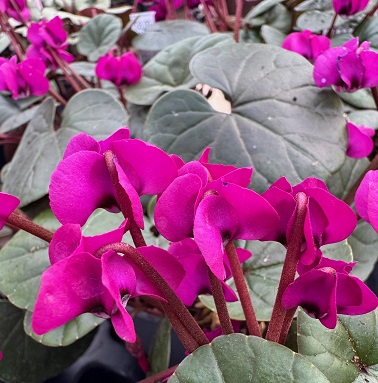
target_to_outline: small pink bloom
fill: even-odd
[[[38,23],[31,23],[30,27],[28,28],[27,37],[31,44],[27,50],[26,54],[28,58],[39,58],[43,60],[47,66],[54,70],[56,70],[60,66],[54,55],[58,56],[62,60],[69,63],[74,61],[74,56],[65,51],[69,43],[66,43],[67,35],[63,27],[63,21],[57,16],[49,21],[43,20]]]
[[[106,55],[101,57],[98,61],[96,67],[96,74],[99,78],[107,80],[113,82],[117,86],[132,85],[138,83],[142,76],[142,67],[136,56],[133,53],[129,52],[117,57],[110,52]]]
[[[17,208],[20,203],[20,200],[16,197],[12,195],[0,192],[0,231],[4,226],[6,222],[6,221],[12,212]]]
[[[286,178],[282,177],[273,184],[262,196],[267,199],[276,210],[281,218],[281,224],[276,230],[272,230],[269,235],[265,236],[263,240],[274,240],[286,245],[291,231],[296,204],[295,197],[298,192],[304,192],[308,197],[307,211],[304,224],[304,244],[300,261],[307,265],[317,264],[321,255],[319,248],[323,245],[338,242],[348,237],[353,231],[356,225],[356,215],[348,205],[331,194],[323,181],[315,178],[308,178],[296,186],[292,187]]]
[[[294,32],[288,35],[283,42],[282,47],[286,49],[297,53],[303,56],[307,59],[312,62],[323,52],[330,48],[331,42],[329,38],[325,36],[321,36],[314,34],[309,30],[305,30],[300,32]]]
[[[357,212],[361,218],[370,223],[374,229],[374,230],[378,232],[378,170],[372,170],[367,172],[362,181],[356,192],[355,197],[355,204]]]
[[[335,12],[339,15],[344,16],[348,16],[353,15],[365,9],[369,1],[370,0],[332,0],[333,5]]]
[[[0,11],[5,13],[9,16],[22,23],[24,21],[29,21],[30,19],[30,12],[27,6],[27,1],[25,0],[14,0],[14,4],[12,1],[8,0],[0,0]],[[17,8],[13,5],[16,4]]]
[[[155,16],[155,20],[158,21],[165,20],[165,19],[167,15],[167,10],[165,0],[147,1],[140,0],[138,1],[146,6],[147,6],[149,11],[154,11],[156,12]],[[172,4],[175,10],[181,7],[183,3],[183,0],[173,0]]]
[[[46,68],[42,60],[33,58],[23,60],[23,61],[17,64],[17,56],[13,56],[9,61],[4,59],[0,61],[0,90],[10,92],[13,99],[23,98],[31,95],[40,96],[46,94],[49,89],[49,82],[45,76]]]
[[[357,37],[348,41],[340,47],[331,48],[319,55],[315,62],[313,75],[315,83],[320,87],[334,85],[337,91],[341,91],[352,92],[362,88],[369,88],[378,86],[378,72],[376,69],[378,66],[378,53],[370,50],[370,42],[363,42],[360,46]]]
[[[373,311],[378,305],[378,299],[374,293],[361,281],[356,277],[349,275],[355,263],[349,263],[338,260],[333,260],[323,257],[318,265],[314,268],[302,274],[292,283],[288,287],[285,291],[282,298],[282,305],[286,310],[300,306],[311,316],[320,320],[321,323],[328,328],[333,329],[337,323],[337,314],[352,315],[360,315]]]
[[[374,145],[372,138],[375,134],[375,129],[363,126],[357,126],[348,121],[347,125],[348,139],[348,146],[346,152],[347,156],[355,158],[362,158],[367,156],[373,151]]]

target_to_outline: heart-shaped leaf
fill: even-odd
[[[286,176],[291,183],[297,183],[309,176],[313,176],[325,179],[340,167],[345,157],[345,124],[342,107],[339,99],[332,90],[316,88],[312,78],[313,67],[308,61],[299,55],[274,46],[255,44],[235,44],[216,48],[211,48],[196,55],[191,63],[192,74],[201,82],[222,90],[233,107],[230,115],[215,112],[204,98],[195,92],[187,90],[177,90],[162,96],[152,107],[146,122],[146,139],[170,153],[180,154],[186,160],[193,160],[208,146],[212,146],[211,161],[242,166],[254,166],[253,187],[260,192],[282,176]]]
[[[190,73],[188,63],[194,55],[210,47],[226,45],[234,42],[232,37],[224,34],[217,33],[206,36],[189,38],[169,46],[162,50],[149,61],[143,68],[143,77],[136,85],[127,87],[125,93],[127,100],[135,104],[142,105],[152,105],[160,95],[171,90],[183,88],[184,89],[194,87],[198,82]]]
[[[268,25],[263,25],[260,31],[260,33],[262,37],[267,44],[270,44],[278,46],[282,46],[282,44],[286,36],[286,35],[277,29]]]
[[[93,337],[90,335],[80,340],[73,345],[66,347],[55,348],[47,347],[37,342],[25,334],[23,327],[23,322],[24,312],[6,301],[0,301],[0,347],[3,357],[0,364],[0,378],[9,383],[38,383],[57,374],[74,362],[88,347]]]
[[[285,257],[286,250],[280,243],[274,242],[268,242],[250,241],[246,243],[246,248],[254,255],[244,263],[243,268],[256,316],[259,321],[268,321],[270,320]],[[345,240],[339,243],[323,246],[321,248],[325,257],[333,259],[340,259],[349,262],[353,260],[352,252],[351,248]],[[231,318],[238,320],[246,320],[240,303],[238,300],[237,302],[227,303],[228,310]],[[216,311],[214,300],[211,296],[200,295],[200,301],[212,310]],[[236,291],[234,283],[230,282],[231,287]]]
[[[240,334],[233,334],[216,338],[211,344],[200,347],[180,364],[167,383],[201,383],[205,382],[218,383],[283,383],[329,383],[328,379],[316,368],[304,358],[285,347],[258,337],[247,336]]]
[[[62,115],[62,121],[60,129],[55,131],[53,127],[55,111],[54,103],[51,98],[46,100],[35,113],[24,134],[20,144],[12,160],[9,170],[4,178],[3,191],[20,197],[21,205],[26,205],[42,197],[47,193],[51,175],[61,159],[68,142],[75,135],[81,132],[89,134],[98,139],[104,139],[118,128],[127,124],[127,115],[122,105],[114,98],[106,92],[101,90],[87,90],[79,93],[70,99]]]
[[[361,89],[352,93],[342,92],[338,92],[339,97],[344,101],[349,104],[360,109],[375,109],[375,103],[371,93],[370,89]]]
[[[377,48],[378,48],[378,17],[376,16],[371,16],[367,18],[359,25],[358,26],[354,32],[355,35],[359,37],[360,41],[368,41],[370,42],[372,47]]]
[[[318,320],[311,318],[300,309],[298,317],[298,343],[299,353],[303,355],[328,377],[332,383],[350,383],[365,382],[376,383],[378,379],[378,310],[365,315],[353,316],[348,316],[340,315],[336,328],[332,330],[325,328]]]
[[[120,18],[107,14],[100,14],[92,19],[84,26],[80,32],[77,48],[80,54],[87,56],[88,60],[94,62],[107,53],[111,47],[115,44],[121,33],[122,25]]]
[[[348,120],[355,124],[356,125],[364,125],[364,126],[373,128],[377,130],[378,130],[378,111],[376,110],[364,110],[362,111],[354,111],[348,114]]]

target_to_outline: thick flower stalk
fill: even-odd
[[[115,56],[111,50],[107,55],[100,57],[97,63],[95,71],[98,78],[113,82],[118,87],[137,84],[142,76],[142,65],[134,54],[130,52],[127,52],[120,56]]]
[[[25,98],[32,95],[37,96],[41,96],[45,94],[49,91],[49,82],[45,75],[46,68],[42,60],[35,58],[26,59],[18,63],[17,56],[13,56],[10,60],[4,58],[0,58],[0,90],[10,92],[13,99]]]
[[[323,87],[333,85],[339,91],[353,92],[359,89],[376,87],[378,84],[378,73],[376,69],[378,66],[378,53],[371,51],[369,42],[363,42],[359,47],[359,42],[358,38],[353,38],[341,46],[337,47],[331,48],[319,55],[315,62],[313,75],[316,86]]]
[[[290,33],[283,42],[282,47],[290,51],[296,52],[312,62],[314,62],[319,55],[330,48],[331,42],[329,38],[325,36],[321,36],[314,34],[309,30],[302,30],[304,31]]]
[[[70,63],[74,61],[74,56],[73,56],[65,50],[68,46],[67,39],[67,34],[63,27],[63,21],[57,16],[49,21],[44,19],[38,23],[32,23],[28,29],[27,34],[27,38],[31,44],[27,50],[26,54],[28,58],[39,58],[43,60],[48,68],[55,70],[62,67],[62,63]]]

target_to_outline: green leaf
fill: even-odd
[[[356,125],[365,125],[366,127],[370,127],[375,129],[378,130],[378,111],[376,110],[365,110],[361,111],[355,111],[348,114],[348,120]]]
[[[350,34],[344,33],[343,34],[339,34],[335,36],[331,39],[331,47],[341,46],[342,45],[353,38],[354,38],[354,36]]]
[[[265,42],[265,43],[274,45],[279,46],[281,47],[286,35],[284,34],[280,31],[268,25],[263,25],[261,29],[260,33]]]
[[[336,171],[344,161],[346,140],[345,133],[345,122],[340,101],[333,91],[319,88],[314,85],[312,77],[313,67],[308,61],[299,55],[274,46],[255,44],[235,44],[207,50],[196,55],[191,63],[192,74],[201,82],[219,89],[225,93],[226,99],[230,100],[232,107],[231,115],[220,113],[213,110],[205,98],[193,91],[187,90],[173,91],[161,97],[151,108],[146,124],[145,138],[168,152],[179,154],[187,161],[196,158],[208,146],[212,146],[211,161],[239,166],[254,166],[254,174],[252,185],[259,192],[265,190],[281,176],[286,176],[291,183],[296,183],[309,176],[313,176],[324,179]]]
[[[11,99],[0,94],[0,124],[1,124],[9,118],[19,113],[19,109],[15,103],[13,103]]]
[[[198,82],[190,73],[188,63],[194,55],[210,47],[217,46],[221,46],[235,42],[231,36],[217,33],[200,37],[192,37],[171,45],[162,50],[149,61],[143,68],[143,75],[140,81],[135,85],[126,88],[125,93],[127,100],[135,104],[142,105],[152,105],[162,93],[177,89],[186,89],[194,87]]]
[[[366,280],[372,271],[378,259],[378,236],[376,232],[369,223],[361,220],[358,223],[356,228],[352,234],[347,240],[352,249],[354,260],[358,262],[353,269],[351,274],[356,276],[362,280]]]
[[[55,348],[47,347],[40,344],[25,334],[23,327],[23,322],[24,312],[9,303],[5,301],[0,301],[0,348],[3,354],[3,358],[0,364],[0,378],[9,383],[39,383],[44,380],[57,374],[74,362],[87,348],[92,340],[92,336],[87,336],[69,347]]]
[[[343,92],[339,92],[337,93],[340,98],[347,103],[351,105],[360,109],[375,109],[375,103],[373,97],[372,97],[370,89],[361,89],[351,93]]]
[[[97,139],[103,139],[122,126],[126,125],[127,121],[126,113],[121,103],[106,92],[101,90],[87,90],[78,93],[70,99],[62,114],[62,121],[60,129],[55,132],[54,127],[55,106],[51,98],[44,101],[35,113],[26,130],[19,146],[11,162],[9,170],[4,178],[3,191],[20,197],[22,207],[40,198],[47,194],[51,175],[63,156],[64,151],[70,139],[75,135],[81,132],[89,134]]]
[[[326,30],[331,26],[332,20],[335,14],[333,9],[327,11],[313,10],[307,11],[303,13],[298,17],[296,26],[301,30],[310,29],[314,33],[320,33],[324,30]],[[344,22],[340,17],[336,19],[335,26],[337,27],[344,23]]]
[[[275,6],[278,4],[283,2],[283,0],[264,0],[258,4],[250,11],[248,13],[243,20],[243,23],[250,23],[253,19],[254,18],[263,14],[270,10]]]
[[[115,44],[121,33],[122,27],[122,23],[120,18],[107,14],[100,14],[91,19],[80,31],[79,40],[77,44],[77,48],[80,54],[87,56],[88,60],[94,62],[107,53],[111,47]]]
[[[81,11],[87,8],[91,8],[93,7],[99,9],[103,9],[105,10],[111,7],[111,0],[75,0],[75,7],[77,11]]]
[[[306,0],[295,6],[294,10],[297,12],[302,12],[312,10],[316,10],[323,11],[330,10],[332,9],[332,5],[331,1],[327,0]]]
[[[240,334],[233,334],[216,338],[211,344],[200,347],[193,353],[184,359],[167,383],[201,383],[205,382],[218,383],[297,383],[330,383],[321,372],[300,355],[281,345],[256,337],[247,336]]]
[[[340,169],[330,177],[328,178],[327,183],[330,192],[334,195],[340,199],[344,198],[355,183],[363,173],[369,164],[370,163],[367,158],[357,159],[349,157],[346,157],[344,162]]]
[[[245,262],[243,266],[245,276],[258,321],[269,321],[275,300],[286,252],[286,250],[279,242],[270,242],[250,241],[246,243],[246,247],[253,255],[250,259]],[[352,253],[351,248],[345,240],[339,243],[322,246],[323,255],[332,259],[340,259],[348,262],[352,261]],[[227,303],[229,314],[232,319],[241,320],[245,319],[241,305],[238,300],[237,302]],[[200,295],[200,301],[212,310],[216,311],[214,300],[211,296]],[[231,279],[229,284],[236,292],[236,288]]]
[[[135,49],[142,51],[159,51],[170,45],[190,37],[205,35],[209,34],[209,31],[205,25],[197,22],[185,20],[169,20],[156,23],[148,27],[145,33],[134,38],[132,42]]]
[[[171,333],[172,327],[167,317],[163,317],[159,324],[159,325],[150,348],[149,357],[149,361],[151,366],[151,370],[149,374],[152,375],[167,369],[169,365],[171,350]]]
[[[311,318],[300,309],[298,317],[298,343],[299,353],[303,355],[328,377],[332,383],[336,383],[369,382],[373,383],[378,381],[377,367],[378,363],[378,343],[377,310],[368,314],[356,316],[349,316],[339,315],[338,324],[334,330],[327,329],[316,319]]]
[[[366,19],[356,28],[354,32],[355,36],[358,36],[359,38],[360,43],[364,41],[370,41],[372,47],[378,49],[378,17],[376,16],[371,16]]]
[[[7,133],[29,122],[33,117],[37,111],[39,107],[38,105],[37,105],[23,111],[19,111],[18,113],[11,116],[6,119],[1,125],[0,130],[0,134]]]

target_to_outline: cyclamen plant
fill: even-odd
[[[101,360],[134,358],[125,369],[137,371],[130,381],[142,383],[233,382],[347,383],[376,380],[378,330],[377,287],[368,279],[378,258],[378,158],[375,132],[378,127],[378,101],[377,4],[364,1],[291,2],[193,1],[135,1],[132,5],[119,7],[103,2],[93,7],[80,0],[51,7],[14,0],[0,1],[0,27],[5,37],[0,64],[0,138],[5,156],[0,197],[0,229],[5,238],[0,251],[0,379],[10,383],[39,383],[57,374],[84,354],[101,354],[110,340],[101,338],[112,326],[120,353],[101,356]],[[187,353],[179,365],[170,366],[172,327]],[[148,340],[138,324],[140,318],[160,323],[155,335]],[[142,12],[155,10],[155,23],[146,28],[151,19]],[[112,371],[128,381],[120,363]]]

